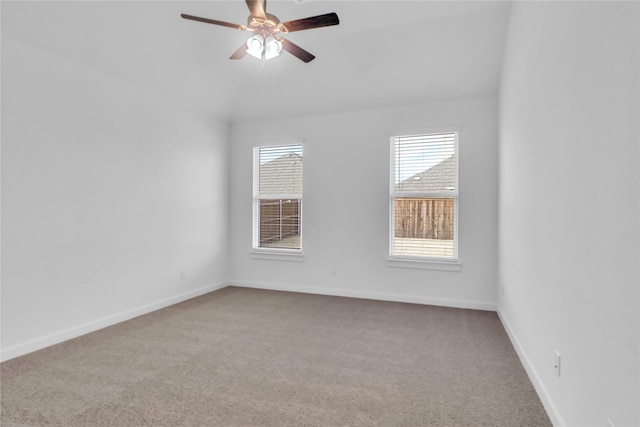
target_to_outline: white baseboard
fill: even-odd
[[[544,407],[552,423],[556,427],[563,427],[567,425],[562,420],[556,407],[551,399],[547,390],[540,378],[536,370],[513,331],[505,315],[501,311],[498,305],[497,313],[505,329],[518,356]]]
[[[119,313],[82,325],[58,332],[0,350],[0,361],[4,361],[30,353],[52,345],[54,345],[98,330],[161,309],[204,294],[218,290],[227,286],[227,283],[218,283],[149,304],[134,309]]]
[[[264,289],[269,290],[284,291],[304,293],[357,298],[387,301],[400,302],[429,305],[489,311],[496,311],[496,305],[492,303],[488,303],[440,298],[426,298],[400,294],[372,292],[346,289],[302,286],[296,285],[287,285],[268,283],[250,282],[233,280],[226,284],[230,286]]]

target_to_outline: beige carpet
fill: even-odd
[[[1,364],[1,426],[13,426],[447,426],[548,426],[549,420],[495,313],[398,303],[239,288],[227,288]]]

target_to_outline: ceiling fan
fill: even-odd
[[[315,56],[281,36],[288,33],[327,26],[338,25],[340,20],[335,12],[281,23],[277,17],[266,12],[266,0],[262,4],[262,0],[245,0],[250,12],[246,26],[185,14],[181,14],[182,18],[201,22],[233,28],[243,31],[249,31],[255,33],[240,48],[231,55],[229,59],[242,59],[247,53],[259,59],[267,60],[278,56],[283,49],[306,63],[312,61]]]

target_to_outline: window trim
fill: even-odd
[[[252,259],[270,260],[281,261],[289,261],[300,262],[304,261],[304,254],[301,250],[291,249],[258,248],[254,248],[249,252]]]
[[[302,240],[303,230],[303,213],[304,177],[302,180],[303,189],[301,194],[282,194],[278,195],[268,194],[263,194],[261,198],[259,192],[260,149],[264,147],[274,147],[298,145],[303,147],[303,160],[304,158],[304,139],[291,139],[284,141],[272,141],[266,142],[253,146],[253,162],[252,166],[253,174],[252,185],[252,231],[251,229],[252,240],[250,252],[251,258],[270,260],[299,261],[304,261],[303,252]],[[281,248],[259,247],[260,231],[260,217],[259,212],[261,199],[268,199],[270,198],[299,199],[299,222],[300,248]],[[302,175],[304,175],[304,159]]]
[[[389,191],[389,209],[388,248],[387,265],[391,267],[421,269],[428,269],[448,271],[461,271],[461,261],[459,251],[459,183],[460,147],[459,141],[460,137],[460,129],[454,126],[443,128],[431,129],[418,133],[405,134],[397,133],[389,138],[390,156]],[[450,258],[446,257],[398,255],[393,255],[395,235],[395,199],[402,198],[454,198],[454,256]],[[399,137],[430,135],[443,133],[451,133],[455,134],[454,148],[456,173],[455,178],[455,191],[445,196],[441,193],[419,193],[395,192],[396,152],[395,139]]]
[[[462,262],[460,258],[451,261],[437,260],[432,258],[416,257],[411,257],[391,256],[391,255],[387,257],[387,267],[427,270],[452,271],[462,271]]]

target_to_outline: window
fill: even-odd
[[[457,154],[458,137],[456,132],[391,137],[390,229],[390,256],[394,257],[448,261],[457,261],[457,242],[458,169]]]
[[[303,166],[303,148],[301,144],[294,145],[264,146],[254,148],[254,175],[253,234],[253,248],[288,251],[301,251],[302,180]]]

